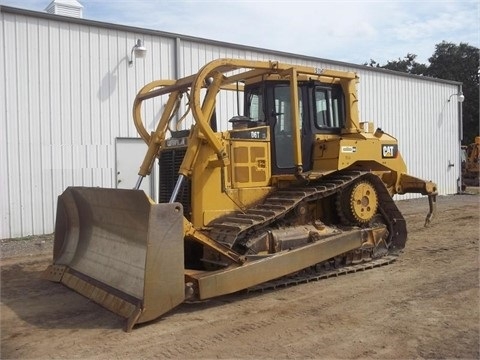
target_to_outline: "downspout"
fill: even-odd
[[[181,59],[181,39],[178,37],[175,38],[174,51],[174,79],[178,80],[181,76],[181,63],[180,65]],[[179,119],[179,113],[178,111],[175,115],[175,129]]]
[[[181,59],[181,51],[180,53],[181,45],[181,40],[178,36],[174,39],[173,64],[173,78],[176,80],[180,79],[181,73],[180,63]],[[157,162],[157,171],[152,173],[152,184],[154,191],[154,198],[155,202],[159,203],[160,183],[160,173],[159,162]],[[179,112],[177,111],[174,116],[175,127],[175,129],[179,119]],[[175,191],[178,192],[178,189],[174,189],[175,196],[172,195],[172,198],[177,196],[176,195]],[[168,124],[165,131],[168,131]],[[181,179],[179,185],[177,183],[178,187],[183,179]]]
[[[462,165],[461,167],[462,162],[461,147],[463,139],[463,102],[459,102],[457,98],[458,108],[458,117],[459,117],[458,121],[459,125],[459,143],[457,147],[459,152],[459,162],[460,166],[458,167],[459,171],[459,181],[457,185],[457,193],[460,193],[459,194],[463,192],[462,187],[463,182]],[[462,85],[459,85],[458,94],[463,94]]]
[[[459,136],[460,144],[463,140],[463,102],[458,101],[459,106],[458,110],[459,118],[459,132],[460,138]],[[459,94],[463,94],[462,85],[459,85]]]

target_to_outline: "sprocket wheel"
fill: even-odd
[[[341,192],[338,196],[337,201],[337,210],[343,222],[348,224],[357,225],[364,225],[370,222],[377,212],[378,206],[378,196],[374,186],[371,182],[364,180],[354,184]]]

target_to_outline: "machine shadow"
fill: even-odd
[[[33,326],[43,329],[88,329],[97,328],[108,329],[123,328],[123,319],[108,311],[86,298],[78,294],[61,284],[51,282],[42,278],[43,271],[48,265],[43,259],[27,261],[8,265],[1,264],[1,290],[0,299],[2,310],[2,318],[5,319],[10,316],[4,307],[10,310],[22,320]],[[2,332],[8,332],[8,328],[2,328]]]

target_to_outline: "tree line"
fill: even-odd
[[[474,141],[475,136],[479,136],[479,78],[480,68],[479,49],[466,43],[461,43],[458,45],[444,41],[435,45],[435,51],[428,60],[429,64],[418,63],[416,60],[417,55],[409,53],[403,58],[389,61],[385,64],[381,65],[372,59],[363,65],[387,69],[417,75],[457,81],[462,83],[462,90],[465,97],[463,104],[463,144],[468,145]]]

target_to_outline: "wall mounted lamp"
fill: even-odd
[[[464,97],[463,92],[458,92],[460,93],[456,93],[449,96],[451,97],[449,97],[448,102],[450,102],[451,98],[454,96],[458,96],[457,100],[458,100],[459,103],[462,103],[465,99],[465,95]]]
[[[139,39],[137,39],[136,43],[132,48],[130,56],[129,65],[130,67],[133,63],[134,57],[135,55],[135,58],[144,58],[147,51],[147,50],[144,45],[143,40]]]

